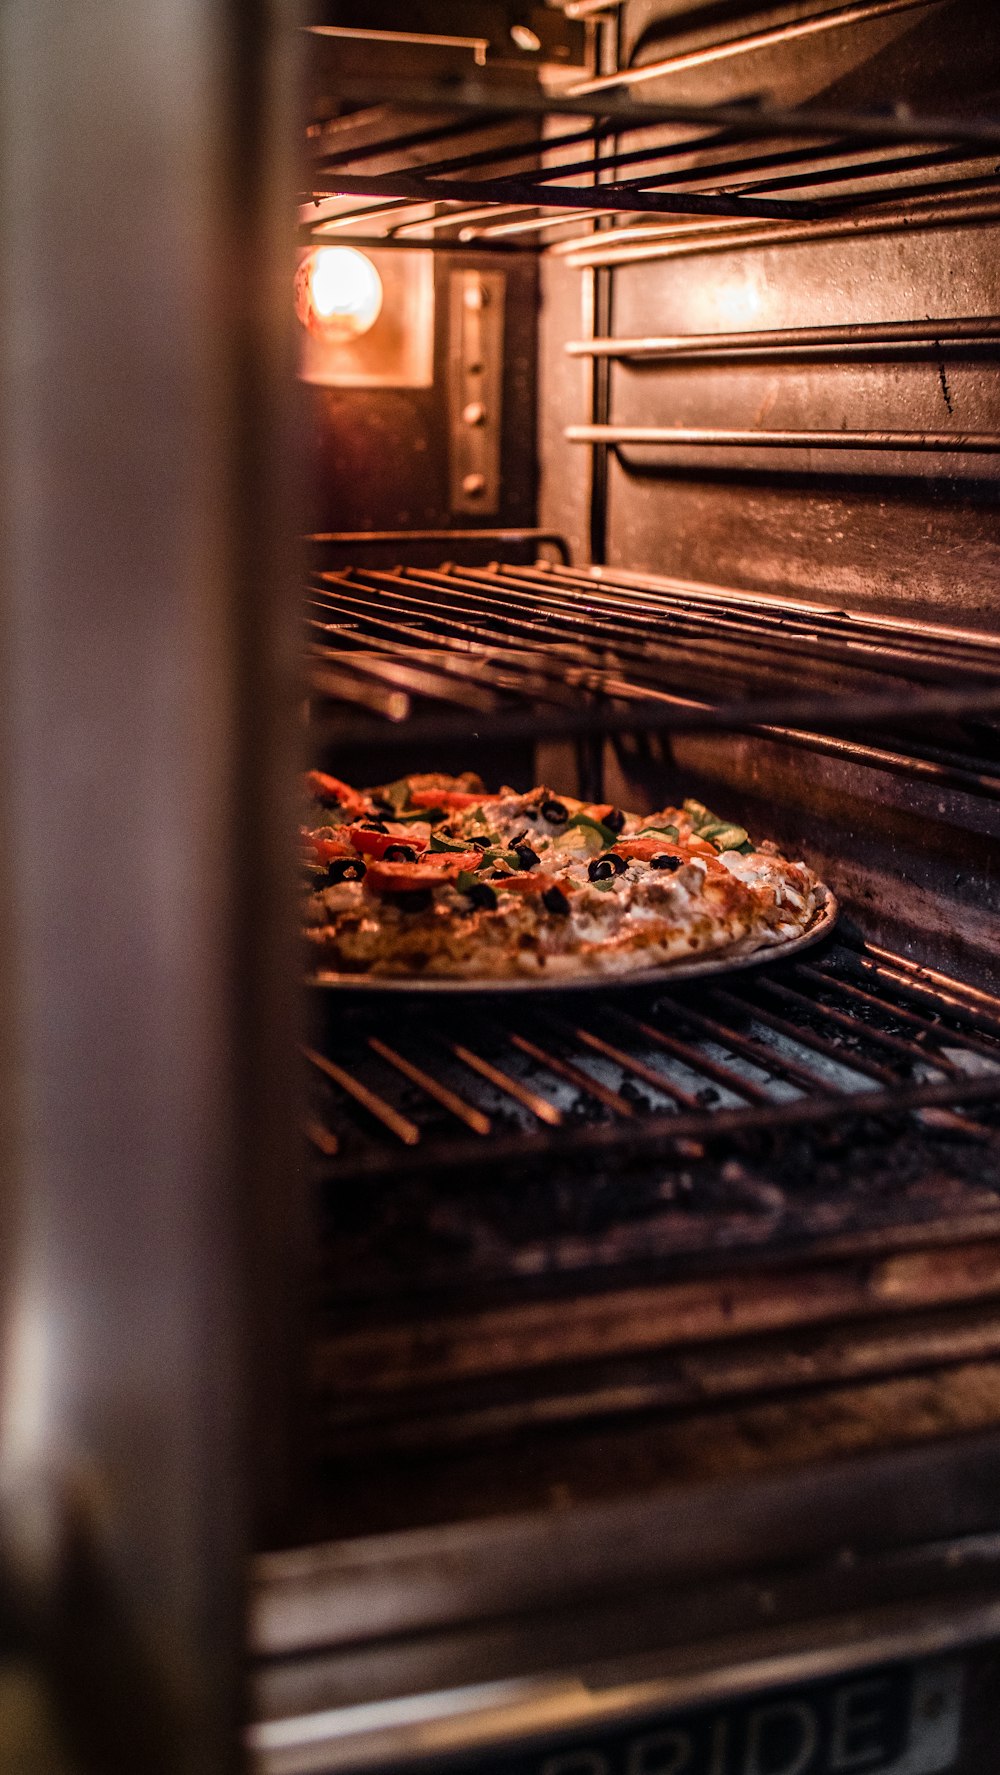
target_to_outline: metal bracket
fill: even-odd
[[[450,340],[448,375],[448,402],[450,437],[450,508],[455,513],[497,514],[500,502],[504,308],[506,280],[504,272],[463,270],[451,273],[449,298]]]

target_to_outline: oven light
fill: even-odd
[[[369,331],[377,319],[382,307],[383,289],[379,272],[371,260],[355,248],[344,246],[314,248],[301,262],[295,279],[295,305],[298,318],[307,329],[325,340],[347,342],[358,338]]]

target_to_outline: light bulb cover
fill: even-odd
[[[310,333],[327,342],[350,342],[370,331],[381,311],[383,298],[382,280],[372,260],[356,248],[338,245],[313,248],[300,262],[295,279],[295,308],[299,321]]]

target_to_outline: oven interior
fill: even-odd
[[[382,274],[383,310],[364,340],[310,352],[299,394],[309,487],[306,622],[309,762],[359,784],[442,768],[649,810],[688,794],[806,858],[840,898],[836,932],[792,961],[665,990],[608,985],[584,994],[377,997],[315,990],[307,1003],[303,1096],[309,1217],[295,1501],[256,1567],[255,1634],[262,1733],[318,1708],[621,1656],[726,1660],[733,1636],[772,1647],[912,1620],[924,1600],[969,1608],[995,1580],[989,1454],[1000,1419],[1000,995],[997,251],[1000,45],[988,4],[902,0],[831,6],[584,4],[423,8],[324,5],[309,33],[300,255],[353,244]],[[362,1733],[335,1766],[376,1753]]]

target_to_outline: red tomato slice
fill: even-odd
[[[495,889],[529,894],[542,893],[552,887],[559,886],[565,891],[567,884],[554,875],[539,868],[536,868],[494,880],[489,877],[485,877]]]
[[[304,781],[309,792],[319,800],[335,802],[350,813],[359,814],[370,811],[373,805],[369,798],[336,777],[316,770],[306,773]]]
[[[623,857],[647,861],[658,855],[665,854],[685,857],[696,856],[715,858],[717,854],[714,848],[701,839],[690,836],[675,841],[662,834],[638,834],[632,837],[616,840],[613,850]]]
[[[481,861],[481,853],[474,849],[459,853],[427,853],[414,863],[384,861],[373,859],[369,865],[365,879],[366,887],[378,893],[407,892],[439,885],[454,878],[463,870],[474,871]]]
[[[409,826],[390,824],[386,833],[369,830],[358,824],[353,824],[349,830],[350,841],[356,850],[377,859],[381,859],[387,849],[394,845],[405,844],[418,853],[427,849],[427,839],[416,834]]]
[[[435,808],[458,811],[501,800],[502,797],[496,794],[462,792],[430,789],[417,789],[410,792],[410,803],[415,807]]]

